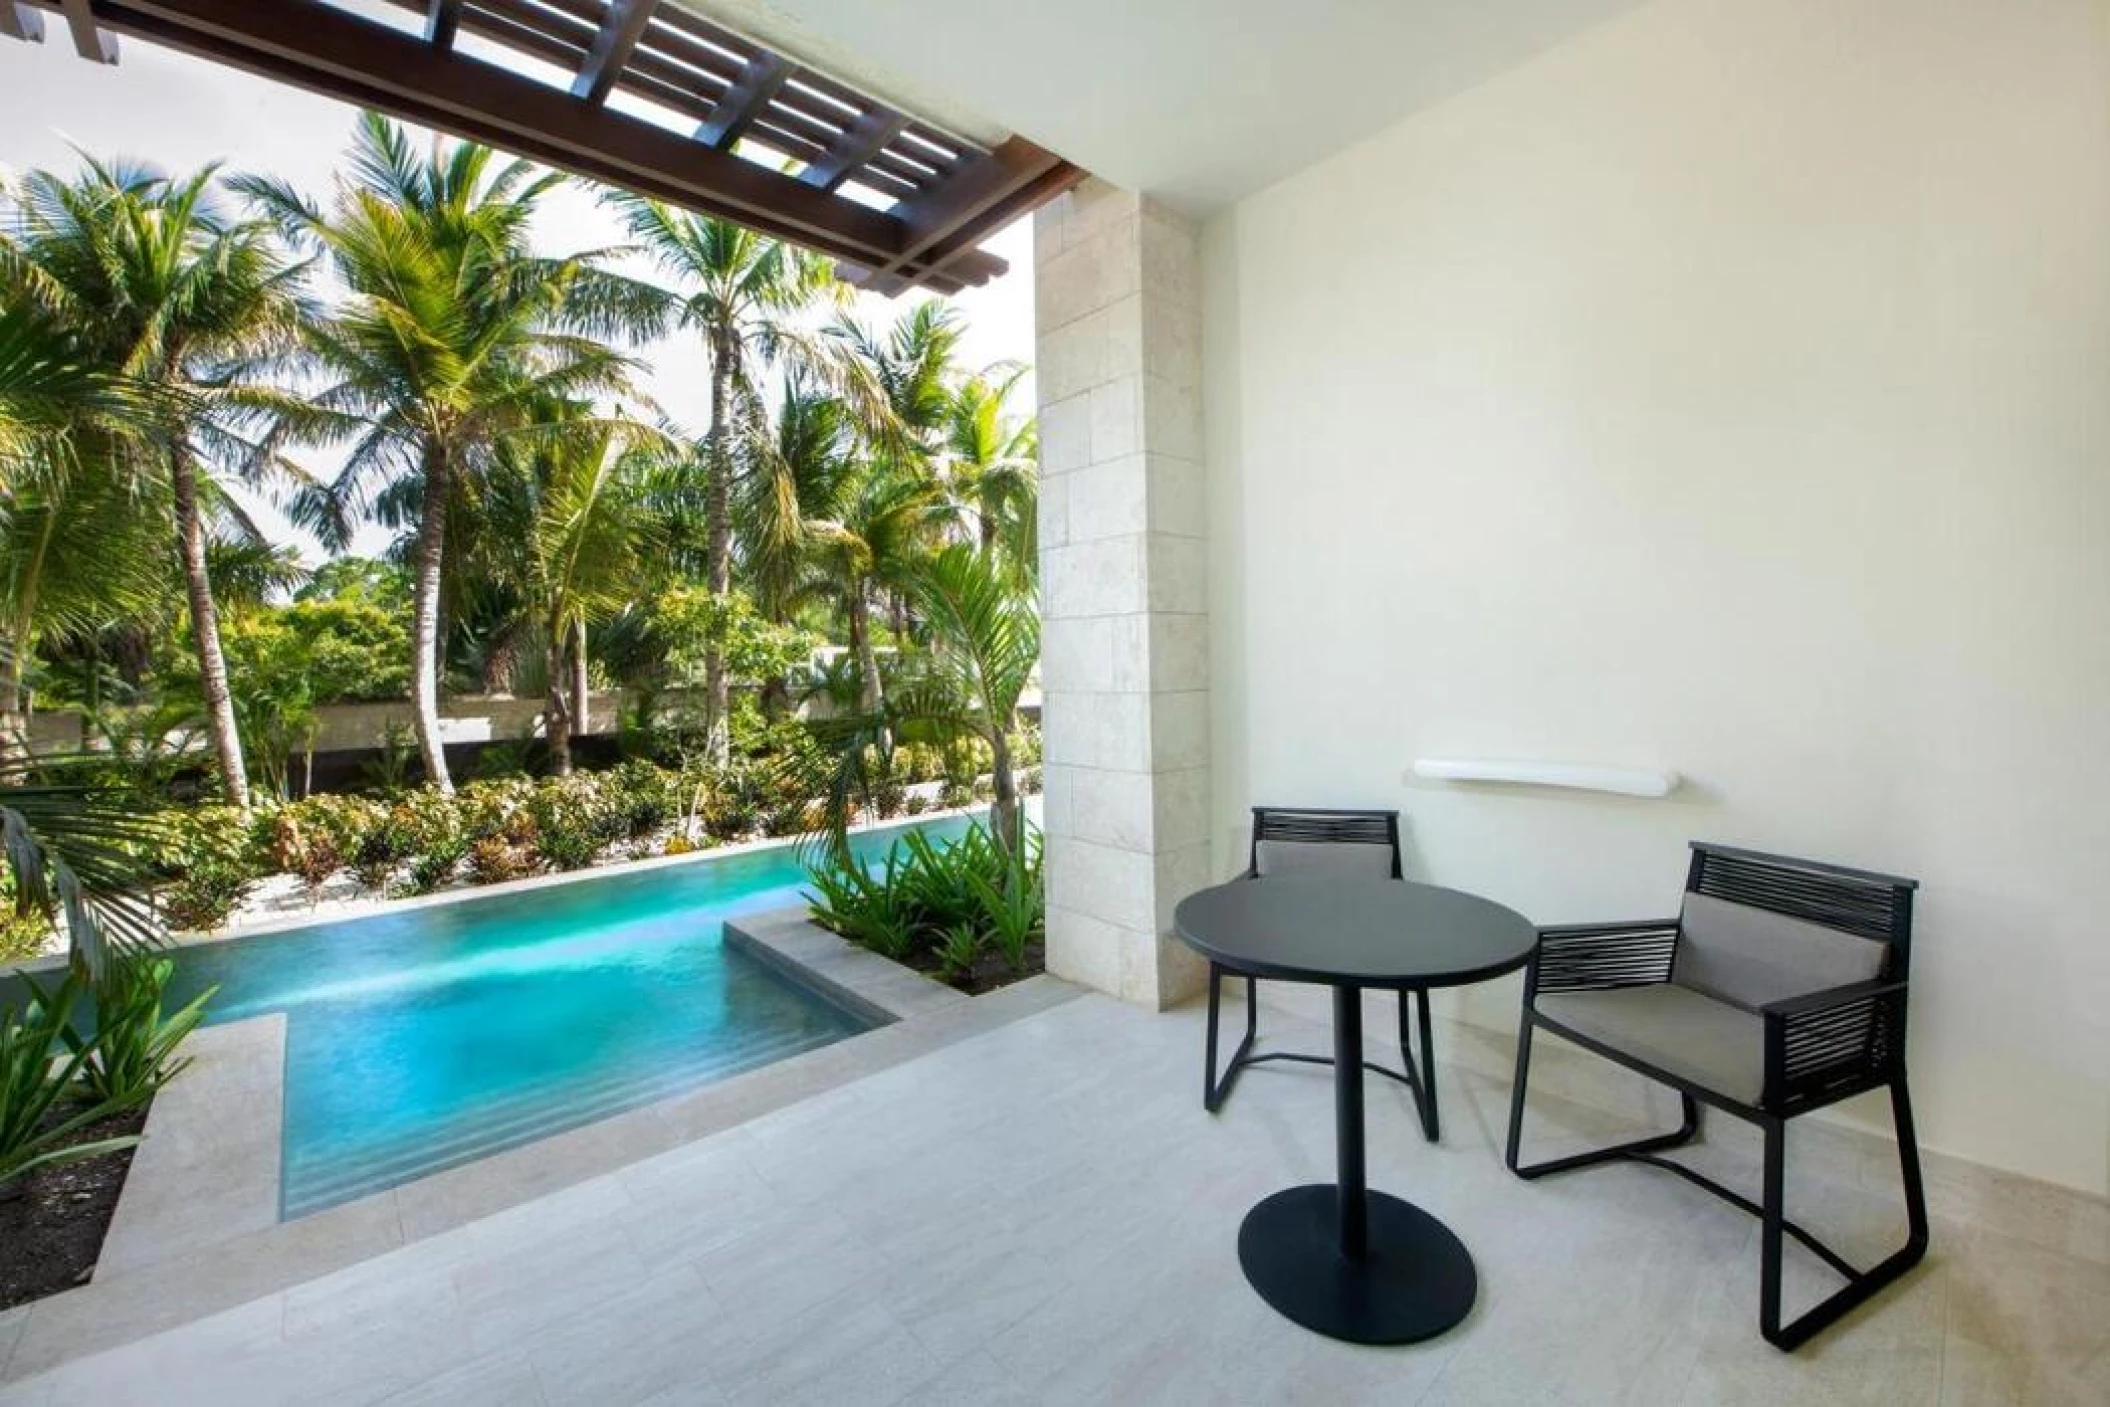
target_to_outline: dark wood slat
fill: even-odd
[[[658,0],[610,0],[602,22],[589,50],[586,61],[572,84],[573,96],[594,104],[605,102],[658,8]]]
[[[42,13],[29,5],[9,0],[0,0],[0,34],[27,42],[43,42],[45,31]]]
[[[1062,181],[1067,162],[1021,137],[1013,136],[982,158],[964,164],[948,181],[898,212],[907,227],[907,236],[895,257],[872,268],[872,276],[882,283],[896,275],[914,280],[912,266],[942,245],[951,244],[950,257],[966,257],[958,237],[965,233],[975,238],[995,225],[985,218],[1010,198],[1051,178]],[[1067,177],[1069,184],[1082,177],[1082,172]]]
[[[101,30],[89,0],[61,0],[59,8],[68,25],[77,53],[83,58],[105,64],[117,64],[119,56],[117,37]]]
[[[609,108],[585,105],[535,80],[367,20],[319,0],[96,0],[93,14],[102,27],[191,52],[476,140],[785,238],[866,267],[884,267],[948,292],[1003,271],[1004,261],[982,253],[953,263],[940,274],[903,249],[910,232],[902,218],[802,184],[780,173]]]
[[[695,133],[696,140],[719,151],[729,151],[775,98],[793,72],[793,64],[774,53],[762,51],[751,57],[731,86]]]
[[[426,37],[429,42],[442,49],[451,49],[459,29],[463,0],[427,0]]]
[[[832,192],[881,151],[908,123],[905,114],[875,105],[844,130],[819,161],[809,164],[798,177],[804,184]]]

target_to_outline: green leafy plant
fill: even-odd
[[[533,847],[509,841],[504,835],[489,835],[476,840],[470,847],[467,857],[470,875],[477,884],[499,883],[525,877],[538,871],[539,861]]]
[[[1015,972],[1027,969],[1029,945],[1044,933],[1045,895],[1042,858],[1044,846],[1037,832],[1028,828],[1016,850],[1004,858],[1002,874],[995,878],[980,870],[968,870],[966,880],[981,905],[981,917],[991,941]]]
[[[404,721],[392,718],[385,723],[375,756],[363,765],[362,772],[368,788],[384,796],[396,796],[405,789],[410,768],[416,757],[416,740],[414,730]]]
[[[816,921],[880,955],[899,960],[909,956],[917,942],[916,912],[906,887],[897,883],[898,852],[890,852],[877,875],[869,863],[855,856],[841,856],[809,870],[809,879],[817,892],[811,909]]]
[[[73,1143],[81,1131],[118,1111],[103,1102],[85,1102],[74,1108],[64,1107],[75,1098],[77,1079],[94,1048],[92,1039],[82,1048],[70,1048],[66,1040],[71,1014],[84,988],[81,977],[71,974],[54,990],[47,993],[30,984],[37,997],[22,1012],[0,1011],[0,1189],[38,1167],[99,1156],[133,1146],[140,1140],[133,1136]]]
[[[1044,920],[1043,848],[1038,832],[1028,826],[1013,849],[1001,847],[988,827],[976,823],[947,843],[916,830],[905,833],[877,863],[848,850],[819,843],[823,858],[809,866],[811,913],[816,922],[886,957],[924,967],[953,982],[970,978],[981,958],[993,948],[1016,973],[1031,970],[1031,946],[1042,936]]]
[[[191,1062],[176,1058],[176,1049],[202,1021],[208,1001],[219,989],[208,989],[175,1013],[163,1016],[163,998],[175,965],[165,958],[123,960],[112,965],[95,985],[96,1019],[94,1036],[85,1038],[72,1023],[61,1034],[67,1049],[80,1058],[79,1081],[88,1094],[113,1111],[132,1108],[144,1103]]]
[[[963,921],[943,931],[936,941],[934,953],[938,970],[946,978],[958,978],[970,975],[989,945],[989,935],[973,922]]]

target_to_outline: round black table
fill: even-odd
[[[1239,880],[1194,894],[1177,905],[1173,925],[1185,943],[1229,970],[1259,978],[1324,984],[1333,989],[1338,1182],[1292,1187],[1261,1200],[1247,1215],[1239,1231],[1239,1259],[1249,1282],[1267,1302],[1295,1322],[1338,1339],[1371,1344],[1410,1343],[1440,1334],[1465,1318],[1477,1295],[1477,1273],[1464,1245],[1439,1219],[1399,1198],[1367,1189],[1364,1141],[1362,989],[1453,986],[1480,981],[1523,967],[1536,944],[1535,928],[1520,915],[1492,901],[1451,889],[1385,879],[1328,880],[1265,878]]]

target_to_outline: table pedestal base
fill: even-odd
[[[1379,1192],[1367,1192],[1366,1252],[1358,1261],[1342,1254],[1338,1187],[1316,1183],[1276,1192],[1253,1207],[1241,1226],[1238,1243],[1241,1265],[1250,1284],[1274,1309],[1307,1328],[1346,1341],[1371,1344],[1411,1343],[1438,1335],[1465,1319],[1476,1299],[1477,1275],[1470,1255],[1458,1237],[1432,1215],[1400,1199]]]

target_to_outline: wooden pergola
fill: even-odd
[[[329,0],[0,0],[0,31],[28,41],[43,38],[45,10],[60,16],[78,53],[93,62],[116,63],[119,35],[133,36],[263,75],[732,221],[832,255],[843,279],[889,295],[919,286],[952,293],[1004,272],[1005,262],[975,247],[985,236],[1079,181],[1086,173],[1019,136],[984,148],[746,39],[677,4],[653,0],[369,0],[359,9]]]

